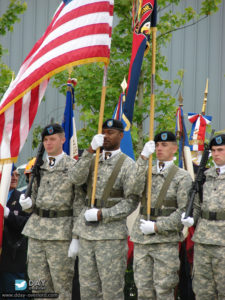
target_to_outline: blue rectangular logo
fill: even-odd
[[[24,280],[18,279],[16,280],[15,281],[15,290],[18,291],[22,291],[26,289],[27,287],[27,282]]]

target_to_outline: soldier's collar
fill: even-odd
[[[221,174],[225,173],[225,165],[221,166],[217,166],[214,162],[215,168],[219,168],[220,170],[220,174]]]
[[[103,160],[105,160],[105,155],[106,153],[110,153],[112,155],[108,158],[107,159],[107,160],[110,159],[117,154],[121,152],[121,151],[120,147],[119,149],[111,151],[107,151],[103,149],[102,156]]]
[[[46,160],[47,158],[47,163],[49,163],[49,157],[54,157],[55,158],[55,162],[54,166],[56,166],[63,157],[65,154],[65,152],[62,152],[62,153],[56,156],[52,156],[47,154]]]
[[[166,170],[168,168],[173,164],[173,160],[169,161],[163,161],[164,165],[163,171],[160,172],[162,172]],[[159,161],[157,159],[157,173],[160,173],[159,165]]]

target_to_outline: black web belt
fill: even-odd
[[[155,220],[158,218],[156,217],[163,216],[168,216],[176,210],[176,208],[162,208],[164,209],[158,208],[151,208],[150,214],[150,218],[151,220]],[[140,210],[140,214],[146,216],[147,216],[147,211],[145,207],[141,207]]]
[[[65,210],[59,211],[51,210],[47,210],[36,207],[34,207],[34,213],[41,217],[48,218],[66,217],[73,216],[73,210]]]
[[[201,216],[203,219],[212,220],[225,220],[225,211],[216,212],[208,211],[203,211],[205,210],[201,211]]]

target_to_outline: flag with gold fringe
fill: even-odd
[[[55,74],[75,65],[97,62],[109,63],[112,27],[113,9],[113,0],[64,0],[59,6],[55,13],[51,22],[43,36],[40,38],[24,61],[15,79],[11,83],[3,97],[0,103],[0,162],[5,161],[16,161],[19,154],[24,144],[37,112],[40,103],[44,95],[49,79]]]

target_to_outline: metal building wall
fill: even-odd
[[[225,4],[222,0],[221,9],[217,13],[205,19],[197,24],[175,32],[173,33],[172,42],[162,51],[168,60],[169,74],[163,74],[172,80],[176,78],[177,71],[180,69],[185,69],[182,91],[185,112],[200,112],[202,107],[206,78],[209,77],[209,90],[206,114],[213,116],[213,120],[212,125],[217,131],[225,128],[225,66]],[[9,55],[4,57],[5,63],[17,73],[21,64],[35,43],[42,35],[46,29],[56,9],[61,1],[59,0],[27,0],[28,7],[26,12],[21,18],[21,22],[16,24],[13,32],[1,38],[1,43],[5,48],[9,49]],[[52,117],[56,122],[61,122],[65,105],[65,97],[61,94],[49,84],[45,97],[46,101],[41,104],[32,128],[38,125],[44,125],[50,122]],[[26,143],[19,157],[18,164],[26,162],[31,157],[37,152],[33,152],[31,145],[32,141],[32,129]],[[173,11],[178,9],[182,12],[187,6],[191,6],[199,11],[201,0],[183,0],[178,7],[172,6]],[[9,0],[0,0],[0,10],[1,14],[5,11],[9,3]],[[172,86],[171,91],[172,95],[178,97],[177,93],[177,86]],[[79,112],[76,116],[77,129],[80,129],[82,125],[79,121]],[[187,119],[185,124],[189,125]]]
[[[207,106],[206,111],[206,115],[211,115],[213,118],[211,126],[217,130],[225,129],[225,38],[224,34],[225,30],[225,2],[222,1],[220,10],[215,14],[206,18],[199,23],[173,33],[172,40],[168,48],[164,49],[163,54],[167,57],[169,70],[168,79],[172,80],[177,77],[177,72],[180,68],[184,70],[184,79],[181,91],[184,99],[184,113],[192,112],[201,113],[205,87],[207,77],[209,80],[209,89]],[[195,10],[200,11],[201,0],[187,0],[181,2],[178,8],[174,6],[173,9],[179,9],[182,13],[187,6],[192,6]],[[172,86],[172,94],[178,98],[177,91],[177,86]],[[186,117],[186,126],[189,123]]]

